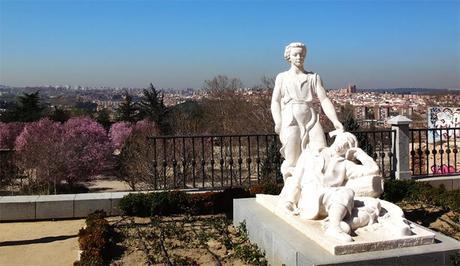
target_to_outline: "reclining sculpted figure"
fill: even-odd
[[[337,135],[333,145],[314,151],[305,148],[298,160],[291,182],[286,183],[280,195],[279,207],[286,212],[297,215],[304,219],[322,219],[327,217],[326,233],[340,240],[347,242],[353,241],[349,234],[352,230],[375,222],[380,212],[380,204],[377,198],[383,192],[381,179],[378,166],[374,160],[361,149],[357,147],[357,139],[352,133],[344,132]],[[356,196],[367,196],[360,202],[362,206],[354,206]]]

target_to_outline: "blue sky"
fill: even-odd
[[[430,88],[460,88],[460,1],[376,1],[331,1],[237,1],[42,1],[14,1],[0,0],[0,84],[17,86],[46,85],[122,86],[145,87],[151,82],[159,88],[200,88],[205,80],[220,74],[238,78],[248,87],[258,84],[262,76],[273,76],[289,67],[283,58],[284,46],[293,41],[303,41],[309,48],[305,69],[320,73],[327,88],[339,88],[351,83],[361,88],[421,87]]]

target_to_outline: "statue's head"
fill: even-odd
[[[344,133],[339,133],[336,137],[334,143],[330,146],[337,154],[341,155],[345,155],[347,151],[351,148],[355,148],[358,146],[358,142],[356,136],[351,133],[347,132],[342,132]]]
[[[298,42],[295,42],[291,43],[285,48],[284,57],[288,62],[297,66],[303,66],[303,65],[307,52],[306,46],[302,43]]]

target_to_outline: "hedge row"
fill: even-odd
[[[252,197],[260,193],[277,195],[281,192],[282,185],[274,183],[266,183],[254,186],[249,189],[237,188],[230,188],[220,192],[186,193],[182,191],[175,191],[151,193],[147,193],[129,194],[121,199],[119,206],[125,215],[146,217],[158,215],[168,215],[185,213],[198,214],[206,214],[231,213],[233,206],[233,199],[238,198],[243,198]]]
[[[383,199],[395,203],[403,201],[410,202],[420,202],[431,205],[437,206],[445,210],[460,211],[460,190],[447,191],[444,187],[436,188],[424,182],[417,182],[413,180],[389,180],[385,181]]]

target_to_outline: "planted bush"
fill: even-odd
[[[150,198],[151,202],[151,215],[169,215],[174,214],[183,213],[186,207],[188,199],[186,192],[176,191],[171,191],[173,192],[168,192],[152,193]]]
[[[180,191],[176,191],[152,193],[147,193],[129,194],[121,199],[119,206],[125,215],[145,217],[159,215],[167,215],[184,213],[201,214],[206,214],[229,213],[232,211],[233,199],[251,197],[250,191],[240,188],[230,188],[221,192],[187,193]]]
[[[151,215],[151,210],[149,197],[151,197],[151,193],[146,194],[142,193],[138,193],[140,194],[129,194],[123,197],[120,202],[118,207],[122,210],[125,215],[134,216],[147,217]]]
[[[384,194],[382,195],[383,199],[392,202],[410,201],[421,202],[423,203],[437,206],[445,210],[460,211],[460,190],[447,191],[444,187],[436,188],[433,187],[427,183],[410,180],[390,180],[385,182]]]
[[[75,261],[74,266],[92,266],[107,265],[110,260],[110,250],[115,244],[115,234],[113,229],[105,218],[106,216],[105,212],[101,211],[97,211],[94,213],[89,215],[86,220],[86,228],[81,228],[78,234],[79,238],[79,246],[82,251],[80,261]]]
[[[147,193],[130,194],[122,198],[119,204],[120,209],[122,210],[125,215],[135,216],[146,217],[157,215],[167,215],[180,213],[184,212],[188,202],[188,198],[185,192],[177,191],[171,192]]]
[[[279,195],[282,189],[283,185],[284,184],[278,183],[275,181],[266,181],[268,182],[263,182],[259,184],[257,184],[251,187],[249,190],[252,195],[261,194]]]

